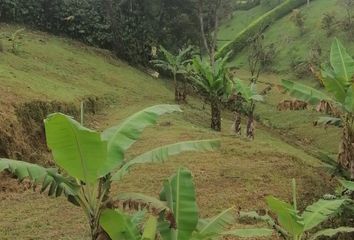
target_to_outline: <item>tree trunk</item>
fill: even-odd
[[[254,118],[254,116],[253,111],[250,111],[248,115],[248,119],[246,133],[247,137],[253,140],[255,135]]]
[[[240,135],[241,135],[241,114],[236,111],[234,113],[235,118],[234,123],[234,129],[233,129],[235,133],[235,134]]]
[[[174,83],[175,93],[175,102],[178,103],[180,102],[180,95],[177,79],[177,75],[174,71],[173,76]]]
[[[221,131],[221,110],[220,103],[218,99],[212,99],[211,104],[211,128],[216,131]]]
[[[338,162],[340,166],[349,171],[351,179],[353,180],[354,178],[354,136],[353,121],[353,117],[349,116],[346,117],[345,125],[343,129],[343,133],[341,141],[340,146],[338,157]]]

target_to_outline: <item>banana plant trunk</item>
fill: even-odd
[[[248,114],[248,118],[247,125],[246,133],[247,137],[253,140],[255,136],[254,118],[254,112],[255,106],[253,102],[251,105],[251,108]]]
[[[178,84],[177,79],[177,75],[174,71],[173,76],[174,83],[175,93],[175,102],[178,103],[179,103],[180,96]]]
[[[96,219],[92,218],[90,223],[91,235],[91,239],[94,240],[111,240],[111,239],[108,235],[97,223]]]
[[[211,128],[216,131],[221,131],[221,105],[219,100],[217,97],[213,97],[211,101]]]
[[[239,112],[235,111],[234,114],[235,118],[234,123],[234,131],[236,135],[241,135],[241,114]]]
[[[338,162],[340,166],[349,171],[352,180],[354,180],[354,127],[353,129],[354,117],[349,115],[345,117],[345,125],[343,129],[343,133],[341,141],[340,146],[338,157]]]

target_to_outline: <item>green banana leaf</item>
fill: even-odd
[[[52,151],[55,162],[70,175],[86,183],[94,183],[96,180],[104,175],[100,170],[104,165],[107,158],[106,153],[107,146],[106,142],[101,140],[100,134],[84,127],[70,117],[60,113],[56,113],[49,116],[45,121],[45,126],[47,142],[48,146]]]
[[[124,159],[124,155],[127,149],[138,140],[144,129],[149,126],[155,124],[159,116],[161,115],[178,111],[181,112],[180,106],[175,105],[158,105],[151,107],[145,109],[135,114],[128,118],[121,124],[117,126],[108,129],[104,131],[101,135],[103,140],[106,140],[108,143],[107,149],[108,155],[108,159],[103,169],[103,172],[110,172],[115,168],[121,165]]]
[[[319,225],[330,218],[330,217],[339,212],[340,208],[342,207],[346,200],[342,199],[334,200],[324,200],[322,199],[307,207],[302,215],[302,216],[304,223],[304,230],[307,231],[312,229]]]

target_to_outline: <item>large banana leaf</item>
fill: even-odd
[[[336,100],[342,104],[344,104],[346,96],[346,92],[347,90],[348,84],[344,84],[343,81],[342,81],[337,78],[336,77],[334,72],[330,69],[325,69],[321,71],[322,79],[323,84],[324,84],[326,91],[333,94]]]
[[[7,170],[13,174],[21,181],[26,178],[28,178],[36,184],[42,184],[41,193],[49,189],[48,194],[50,196],[54,196],[59,197],[63,193],[67,196],[77,196],[77,192],[79,188],[79,186],[69,179],[64,177],[57,173],[56,169],[48,169],[35,164],[33,164],[21,161],[6,159],[0,159],[0,172]]]
[[[228,227],[235,222],[235,210],[233,207],[222,212],[216,216],[210,219],[206,219],[202,221],[200,220],[197,228],[198,232],[194,235],[199,239],[206,239],[209,237],[216,236],[220,234],[221,232],[225,231],[227,227]]]
[[[285,90],[291,95],[301,100],[309,103],[315,105],[313,104],[318,104],[319,102],[323,100],[332,101],[327,95],[313,88],[306,85],[287,80],[282,80],[282,85]]]
[[[319,238],[320,237],[333,237],[340,233],[349,233],[354,232],[354,228],[350,227],[338,227],[340,228],[332,229],[325,229],[318,232],[311,237],[310,240],[314,240]]]
[[[141,240],[155,240],[157,230],[157,226],[158,222],[157,223],[157,218],[151,215],[144,226],[144,231]]]
[[[330,62],[336,76],[336,78],[344,87],[349,85],[351,83],[353,75],[354,75],[354,62],[353,58],[349,55],[344,47],[340,41],[336,38],[332,45],[330,57]]]
[[[191,172],[182,168],[178,170],[177,174],[173,176],[166,182],[161,194],[169,203],[172,208],[175,219],[176,225],[176,229],[170,229],[174,240],[184,240],[189,239],[192,233],[196,228],[198,221],[198,211],[196,202],[195,189]]]
[[[147,152],[133,159],[124,165],[113,175],[112,180],[121,180],[129,171],[129,169],[135,165],[147,163],[161,163],[167,160],[171,156],[179,154],[183,152],[194,151],[212,151],[220,147],[220,140],[201,140],[199,141],[192,141],[182,142],[178,143],[157,148],[153,150]]]
[[[342,199],[334,200],[322,200],[322,199],[307,207],[303,214],[302,215],[304,222],[304,230],[306,231],[312,229],[325,221],[338,212],[341,207],[345,202],[346,200]]]
[[[291,205],[280,200],[274,197],[271,196],[266,198],[266,200],[267,204],[271,211],[272,211],[277,214],[278,220],[280,224],[289,234],[293,236],[296,235],[298,236],[304,232],[304,225],[302,221],[301,217],[298,216],[297,213]]]
[[[115,210],[107,209],[102,212],[100,219],[100,225],[108,234],[112,240],[139,240],[140,238],[140,234],[136,225],[131,221],[130,217],[121,212],[117,210]]]
[[[124,159],[124,154],[129,147],[137,141],[145,128],[156,123],[158,117],[164,114],[181,111],[180,107],[176,105],[158,105],[151,107],[147,108],[135,114],[128,118],[121,124],[115,127],[105,130],[102,134],[102,139],[108,141],[107,152],[108,150],[108,159],[104,167],[104,172],[109,172],[120,165]]]
[[[47,141],[47,143],[52,152],[55,162],[73,177],[77,178],[86,183],[93,183],[104,174],[100,170],[104,165],[107,158],[106,155],[106,151],[107,147],[106,142],[101,140],[100,134],[84,127],[70,117],[60,113],[56,113],[49,116],[45,121],[45,126]]]
[[[354,182],[352,181],[343,180],[339,180],[339,181],[343,187],[351,191],[354,191]]]
[[[226,236],[230,236],[244,238],[266,237],[270,237],[273,233],[273,230],[265,228],[257,228],[253,229],[237,229],[224,232],[219,235]]]

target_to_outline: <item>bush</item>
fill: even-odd
[[[240,51],[248,45],[249,39],[251,39],[258,33],[263,31],[276,20],[286,15],[294,9],[306,3],[308,0],[288,0],[283,3],[277,7],[262,16],[253,22],[235,37],[235,39],[230,42],[222,47],[217,54],[217,57],[225,56],[228,52],[233,51],[233,55]]]
[[[79,1],[73,0],[68,0],[64,1],[60,0],[0,0],[0,21],[13,22],[29,25],[55,34],[64,34],[89,44],[105,48],[110,48],[112,44],[112,36],[109,23],[105,17],[104,8],[103,4],[99,1],[91,0],[83,0]]]
[[[321,21],[321,27],[326,33],[327,37],[331,37],[335,30],[336,16],[332,13],[324,13],[322,18]]]

